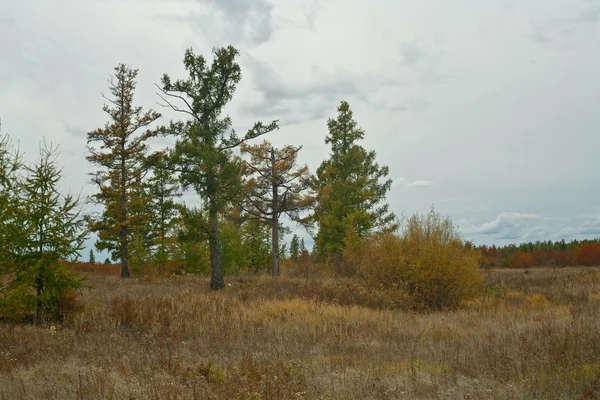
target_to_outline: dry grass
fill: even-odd
[[[425,314],[402,310],[411,304],[403,295],[368,289],[351,280],[250,276],[230,278],[225,291],[209,292],[207,279],[192,276],[135,278],[126,281],[114,276],[89,275],[95,289],[84,294],[84,310],[67,318],[61,326],[38,326],[0,322],[0,399],[297,399],[553,399],[600,398],[595,387],[600,371],[600,269],[591,268],[488,271],[485,297],[473,300],[457,311]]]

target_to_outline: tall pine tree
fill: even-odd
[[[297,261],[300,253],[300,246],[299,237],[295,234],[294,234],[291,240],[290,245],[290,258],[295,262]]]
[[[151,213],[150,225],[151,239],[150,247],[152,248],[153,259],[160,273],[162,273],[167,262],[173,259],[175,254],[175,245],[177,237],[177,226],[180,215],[180,206],[175,202],[175,198],[181,196],[178,178],[172,174],[168,164],[168,159],[164,153],[155,153],[151,158],[151,163],[152,177],[147,181],[150,199],[149,206]]]
[[[232,127],[232,119],[228,116],[223,116],[223,109],[232,99],[237,85],[241,79],[241,70],[236,58],[240,53],[233,47],[215,49],[213,62],[209,64],[203,56],[194,54],[192,49],[185,50],[184,65],[189,75],[187,79],[173,80],[165,73],[159,87],[163,95],[162,99],[174,110],[185,114],[189,119],[183,122],[172,123],[164,130],[176,136],[177,140],[172,155],[175,166],[173,170],[179,172],[182,185],[184,189],[192,187],[203,200],[209,216],[208,238],[210,251],[211,269],[211,289],[220,289],[224,287],[219,228],[219,215],[240,192],[240,165],[233,156],[232,150],[245,141],[260,136],[277,128],[277,120],[266,126],[259,121],[242,137],[237,136]]]
[[[129,265],[129,246],[132,241],[134,232],[143,230],[142,228],[148,221],[149,214],[146,209],[146,200],[140,194],[145,193],[143,180],[148,170],[146,159],[148,148],[147,140],[156,135],[157,132],[146,128],[159,118],[160,114],[151,110],[143,111],[142,107],[134,107],[133,100],[138,70],[120,63],[115,69],[115,75],[109,79],[109,87],[113,98],[104,98],[110,103],[104,105],[103,110],[110,116],[110,122],[104,127],[88,133],[88,147],[89,155],[85,158],[100,169],[91,174],[93,182],[100,191],[91,197],[92,202],[101,205],[104,209],[100,215],[87,217],[90,231],[98,233],[97,250],[109,250],[113,260],[121,259],[121,277],[125,278],[130,276]],[[89,144],[101,143],[99,149]]]
[[[389,211],[388,205],[384,203],[385,197],[391,186],[392,180],[384,180],[388,174],[388,167],[378,165],[375,161],[376,151],[368,152],[356,142],[364,138],[364,132],[356,123],[349,105],[346,101],[342,101],[338,108],[338,115],[336,119],[329,119],[327,124],[329,132],[324,142],[331,145],[330,158],[321,164],[314,180],[314,187],[317,193],[317,203],[313,216],[318,225],[318,232],[315,241],[319,256],[325,258],[335,255],[341,255],[345,246],[345,239],[350,235],[356,235],[360,238],[366,237],[375,230],[395,227],[395,215]]]

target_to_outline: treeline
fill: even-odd
[[[246,270],[258,272],[268,270],[274,275],[280,274],[280,260],[289,253],[291,262],[341,262],[345,247],[363,242],[375,234],[395,231],[397,219],[384,202],[391,185],[387,167],[378,165],[374,151],[367,151],[359,143],[365,133],[358,125],[347,101],[340,101],[337,117],[328,119],[324,143],[330,146],[330,157],[322,162],[314,175],[296,160],[302,147],[286,146],[277,149],[267,140],[256,143],[255,139],[280,129],[277,119],[268,123],[256,122],[241,136],[234,130],[232,119],[222,111],[232,99],[241,77],[237,48],[229,46],[213,50],[213,60],[208,60],[188,49],[183,60],[187,76],[176,80],[165,74],[156,86],[164,106],[183,117],[159,125],[162,114],[153,110],[146,110],[134,102],[138,70],[119,63],[109,79],[109,92],[103,110],[107,116],[106,125],[88,132],[86,158],[93,168],[90,179],[96,190],[87,200],[98,211],[85,215],[80,214],[80,200],[59,192],[61,174],[56,168],[56,151],[43,149],[40,164],[44,166],[44,174],[35,179],[35,168],[23,165],[8,136],[0,143],[1,237],[0,265],[3,279],[0,288],[0,314],[19,309],[25,314],[35,309],[37,318],[56,314],[60,302],[71,290],[82,288],[82,279],[67,273],[67,265],[78,260],[83,241],[91,232],[97,235],[95,250],[109,252],[111,261],[119,263],[123,279],[152,269],[162,273],[209,273],[211,289],[224,288],[224,274]],[[298,237],[293,237],[289,251],[283,238],[290,228],[283,224],[284,216],[313,236],[315,244],[310,255]],[[184,204],[178,200],[184,190],[193,190],[197,195],[196,203]],[[159,137],[171,138],[172,146],[158,150],[153,140]]]
[[[488,267],[499,267],[522,268],[537,266],[593,266],[600,265],[600,239],[592,239],[588,240],[574,240],[568,243],[564,240],[552,242],[553,241],[541,241],[525,243],[518,245],[511,244],[502,247],[490,246],[477,246],[478,250],[481,252],[483,260],[483,266]]]
[[[79,199],[59,193],[61,173],[56,167],[56,151],[43,147],[38,164],[25,166],[7,136],[0,143],[0,317],[59,318],[85,281],[68,267],[79,260],[84,238],[96,233],[95,249],[109,252],[111,261],[119,264],[122,278],[152,272],[165,274],[190,273],[210,274],[210,288],[217,290],[225,288],[224,275],[246,271],[280,273],[282,258],[289,273],[342,276],[361,282],[360,287],[393,304],[409,304],[416,309],[444,309],[458,306],[462,301],[480,294],[483,280],[479,266],[481,254],[459,236],[451,220],[440,216],[432,209],[428,215],[415,215],[402,226],[385,201],[392,184],[387,166],[377,164],[376,153],[359,145],[366,133],[358,124],[347,101],[340,101],[335,117],[328,119],[323,139],[330,152],[314,173],[297,161],[301,146],[276,147],[261,137],[279,130],[279,121],[256,122],[240,136],[233,128],[232,118],[224,112],[234,95],[242,74],[237,60],[238,50],[231,46],[213,50],[212,61],[186,49],[183,61],[187,76],[175,80],[165,73],[157,86],[162,104],[183,119],[161,122],[161,113],[145,109],[134,102],[138,71],[120,63],[108,81],[110,94],[105,99],[106,124],[87,133],[86,159],[94,169],[89,178],[96,191],[87,200],[98,211],[82,216]],[[304,230],[315,240],[310,253],[298,236],[293,236],[288,249],[283,236],[291,232],[287,220]],[[185,204],[179,200],[184,190],[195,191],[197,201]],[[157,150],[157,137],[170,138],[171,146]]]

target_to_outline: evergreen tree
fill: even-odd
[[[189,74],[188,79],[172,81],[168,75],[164,74],[159,88],[163,94],[162,99],[174,110],[185,114],[191,118],[184,122],[171,123],[164,131],[174,135],[178,138],[172,153],[174,166],[173,170],[179,172],[183,188],[192,187],[204,201],[209,217],[208,237],[211,263],[211,289],[220,289],[224,287],[222,268],[219,222],[219,215],[240,192],[240,166],[233,156],[232,150],[245,141],[260,136],[277,128],[277,120],[266,126],[259,122],[242,137],[238,137],[232,128],[232,119],[228,116],[222,116],[224,107],[231,101],[237,85],[241,79],[241,69],[235,58],[240,54],[234,47],[215,49],[213,62],[209,64],[202,55],[195,55],[191,48],[185,51],[184,65]],[[179,107],[169,100],[182,102]]]
[[[245,251],[247,255],[247,262],[248,266],[252,271],[257,272],[268,269],[270,262],[270,237],[269,230],[270,227],[268,223],[259,219],[250,219],[243,224],[243,243]]]
[[[287,245],[284,241],[279,247],[279,259],[284,259],[286,258],[287,250]]]
[[[153,175],[148,181],[149,195],[149,209],[151,213],[150,222],[151,241],[150,246],[152,250],[153,259],[157,266],[160,272],[162,272],[167,261],[174,258],[176,238],[176,227],[178,222],[180,206],[175,203],[175,198],[181,196],[178,180],[171,172],[168,164],[168,160],[163,153],[155,153],[151,160],[151,168]]]
[[[113,98],[106,98],[109,103],[104,105],[103,109],[109,116],[111,121],[102,128],[88,133],[88,151],[87,160],[100,169],[91,174],[93,183],[98,187],[99,192],[93,195],[91,199],[94,203],[101,205],[104,209],[100,216],[87,216],[90,231],[97,232],[99,238],[96,243],[97,250],[109,250],[113,260],[121,259],[122,268],[121,277],[125,278],[130,276],[129,265],[129,247],[136,229],[140,235],[148,223],[147,198],[141,195],[145,194],[143,179],[147,172],[146,158],[148,151],[147,140],[156,135],[155,131],[147,130],[140,132],[159,118],[160,114],[151,110],[144,112],[142,107],[134,107],[133,100],[138,70],[130,68],[122,63],[115,67],[115,76],[109,79],[109,87]],[[97,142],[101,143],[99,149],[89,145]]]
[[[13,146],[9,136],[0,137],[0,244],[0,273],[4,273],[14,261],[14,255],[16,254],[19,244],[25,239],[25,232],[23,228],[24,222],[24,213],[25,209],[21,203],[21,189],[19,172],[23,167],[21,159],[21,155]]]
[[[300,248],[299,237],[295,234],[294,234],[290,243],[290,257],[294,262],[297,261],[300,253]]]
[[[68,269],[66,264],[79,257],[85,238],[84,222],[79,215],[79,200],[71,195],[64,196],[59,193],[58,186],[63,172],[56,167],[57,150],[44,146],[40,151],[40,157],[35,165],[26,168],[27,175],[21,183],[21,205],[25,211],[23,221],[25,235],[11,246],[14,251],[12,255],[14,262],[10,264],[9,272],[13,277],[2,291],[2,307],[13,315],[35,312],[36,320],[47,317],[60,318],[59,302],[68,290],[83,288],[83,279]]]
[[[95,264],[96,262],[94,253],[92,249],[90,249],[89,254],[89,263],[91,264]]]
[[[238,223],[235,221],[225,219],[220,225],[221,246],[222,252],[222,262],[223,272],[229,274],[237,274],[240,270],[247,262],[247,254],[244,248],[242,230]]]
[[[331,145],[330,158],[322,163],[318,169],[314,184],[317,195],[317,204],[313,216],[319,228],[315,241],[320,256],[325,258],[342,253],[346,236],[352,232],[360,238],[366,237],[375,230],[396,228],[394,213],[389,212],[388,205],[383,203],[393,181],[389,180],[381,181],[388,176],[388,167],[378,165],[375,161],[376,152],[368,152],[356,142],[364,138],[364,131],[358,127],[348,103],[343,100],[338,108],[338,118],[328,120],[329,135],[325,137],[325,143]]]

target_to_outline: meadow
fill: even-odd
[[[207,278],[192,275],[120,279],[117,271],[87,272],[88,283],[95,287],[73,300],[75,308],[61,323],[33,324],[0,321],[0,399],[460,399],[600,399],[600,267],[567,268],[499,269],[485,271],[485,294],[467,302],[455,310],[433,312],[413,311],[406,299],[353,279],[292,275],[283,271],[282,276],[247,274],[226,278],[225,290],[211,292]]]

